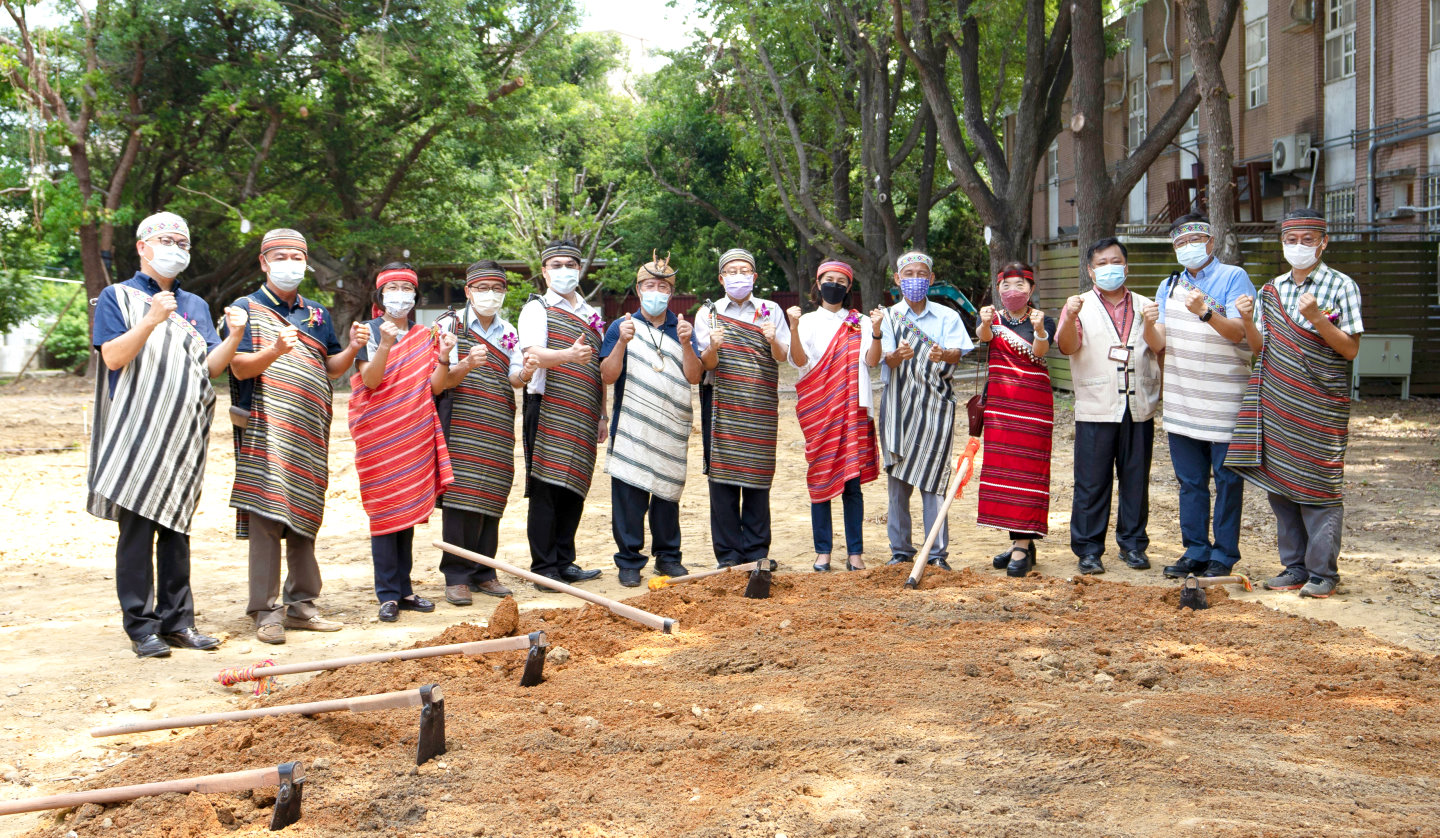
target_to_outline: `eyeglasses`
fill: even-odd
[[[721,276],[730,277],[735,277],[747,275],[753,272],[748,268],[740,268],[738,269],[729,269],[721,271]]]
[[[1305,234],[1290,234],[1283,237],[1282,243],[1289,245],[1299,244],[1307,246],[1317,246],[1323,242],[1323,236],[1313,233]]]
[[[168,236],[162,235],[149,240],[157,243],[163,246],[172,246],[177,247],[182,250],[188,251],[191,247],[191,243],[187,240],[183,239],[178,239]]]
[[[1194,234],[1181,237],[1173,241],[1173,246],[1176,248],[1198,242],[1202,243],[1210,240],[1210,237],[1202,234]]]

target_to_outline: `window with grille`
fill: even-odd
[[[1430,32],[1429,43],[1431,50],[1440,49],[1440,0],[1430,0],[1429,4],[1430,20]]]
[[[1263,17],[1246,26],[1246,71],[1247,107],[1253,109],[1268,103],[1268,18]]]
[[[1356,191],[1354,186],[1327,191],[1324,196],[1324,212],[1329,224],[1337,224],[1354,223],[1356,219]]]
[[[1182,89],[1190,82],[1194,75],[1193,58],[1189,53],[1180,58],[1180,85]],[[1198,105],[1188,119],[1182,131],[1189,132],[1198,131],[1200,109]]]
[[[1146,93],[1145,78],[1142,76],[1129,80],[1129,110],[1128,139],[1129,149],[1134,150],[1144,140],[1147,128]]]
[[[1425,180],[1425,206],[1440,206],[1440,174],[1429,174]],[[1440,210],[1426,212],[1428,226],[1432,229],[1440,228]]]
[[[1334,81],[1355,76],[1356,41],[1355,0],[1327,0],[1327,29],[1325,47],[1327,81]]]
[[[1047,184],[1052,185],[1058,184],[1058,143],[1052,142],[1047,151],[1046,156],[1046,176]]]

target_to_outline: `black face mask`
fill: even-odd
[[[845,298],[849,289],[847,285],[837,282],[825,282],[820,284],[819,289],[819,294],[822,301],[828,304],[840,304]]]

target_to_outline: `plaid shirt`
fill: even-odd
[[[1293,273],[1288,272],[1272,280],[1285,310],[1301,327],[1313,332],[1315,328],[1300,312],[1300,297],[1307,292],[1314,296],[1321,311],[1338,317],[1331,318],[1339,329],[1349,335],[1361,334],[1364,330],[1361,312],[1361,300],[1358,286],[1352,278],[1333,269],[1321,262],[1310,274],[1303,284],[1296,284]],[[1261,308],[1257,300],[1254,317],[1263,332],[1264,325],[1261,315]]]

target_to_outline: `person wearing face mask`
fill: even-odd
[[[532,295],[520,312],[518,324],[518,346],[526,360],[522,378],[526,385],[522,424],[526,471],[525,493],[529,500],[527,531],[534,573],[571,584],[600,577],[601,571],[581,569],[576,560],[575,538],[592,478],[598,445],[606,441],[608,430],[599,354],[604,323],[578,291],[582,253],[572,240],[552,241],[541,253],[541,274],[548,288],[543,295]]]
[[[1008,532],[1012,546],[993,557],[993,568],[1004,569],[1010,577],[1025,577],[1036,564],[1036,542],[1048,533],[1048,524],[1054,408],[1050,377],[1046,358],[1056,323],[1030,304],[1036,285],[1032,268],[1014,261],[1004,266],[997,275],[995,291],[1001,307],[985,306],[980,311],[977,339],[989,345],[984,414],[985,454],[979,480],[977,524]]]
[[[816,572],[830,572],[833,542],[832,499],[841,496],[847,553],[846,570],[863,570],[863,484],[879,478],[879,459],[875,428],[870,416],[873,397],[869,370],[881,361],[881,328],[887,310],[877,306],[867,318],[843,306],[852,286],[854,272],[847,263],[829,260],[818,267],[814,294],[820,308],[802,315],[799,305],[786,310],[792,334],[790,361],[800,371],[797,386],[797,415],[804,437],[811,511]]]
[[[788,357],[791,332],[781,307],[753,295],[756,276],[755,256],[745,249],[733,248],[719,258],[719,279],[725,292],[721,299],[705,307],[695,321],[695,338],[705,372],[700,389],[703,451],[709,491],[712,543],[718,567],[723,568],[768,558],[771,536],[769,493],[775,470],[775,456],[778,427],[778,365]]]
[[[526,372],[515,329],[500,313],[508,285],[508,274],[497,262],[481,259],[467,268],[465,280],[466,303],[457,330],[457,341],[450,354],[445,386],[454,395],[450,410],[441,415],[455,480],[442,495],[442,534],[445,541],[492,558],[497,555],[499,524],[513,483],[516,403],[514,389],[523,386],[522,373]],[[494,569],[462,560],[442,550],[439,567],[446,581],[445,599],[455,606],[471,606],[473,592],[501,598],[513,592],[499,581]],[[529,373],[538,369],[531,357]]]
[[[1163,382],[1163,424],[1179,488],[1179,517],[1184,552],[1179,561],[1164,568],[1164,576],[1180,579],[1190,574],[1213,577],[1228,576],[1239,558],[1239,542],[1244,480],[1223,466],[1248,377],[1253,353],[1235,303],[1243,296],[1253,298],[1256,289],[1243,268],[1220,262],[1214,255],[1210,226],[1204,215],[1189,214],[1174,221],[1170,234],[1180,269],[1160,284],[1156,301],[1147,305],[1157,312],[1153,323],[1147,316],[1147,335],[1156,334],[1166,347]],[[1212,476],[1215,484],[1214,513],[1212,518],[1210,488]]]
[[[369,518],[375,586],[381,621],[396,622],[400,611],[433,612],[434,603],[415,594],[410,582],[414,526],[427,522],[438,498],[454,480],[448,449],[433,396],[443,392],[451,369],[446,362],[457,342],[454,333],[441,329],[431,330],[413,322],[419,281],[411,265],[398,261],[382,267],[375,278],[377,317],[368,323],[370,339],[357,355],[357,373],[353,375],[348,421],[356,449],[356,468],[363,506]]]
[[[87,476],[87,512],[119,523],[115,580],[126,632],[138,657],[167,657],[172,646],[203,650],[216,649],[221,642],[196,630],[190,580],[189,530],[203,482],[209,433],[216,399],[211,380],[223,372],[236,351],[247,315],[243,309],[226,308],[224,320],[233,333],[221,341],[205,301],[181,288],[178,276],[189,263],[190,236],[187,223],[178,215],[163,211],[143,219],[136,231],[140,269],[132,279],[103,288],[95,306],[92,342],[107,370],[97,377]]]
[[[1262,341],[1260,357],[1247,386],[1225,465],[1267,492],[1277,523],[1277,543],[1283,571],[1264,583],[1269,590],[1299,590],[1300,597],[1330,597],[1338,581],[1338,563],[1343,525],[1343,463],[1348,441],[1350,386],[1347,364],[1355,358],[1363,329],[1360,292],[1354,280],[1323,263],[1322,255],[1328,245],[1327,224],[1322,214],[1308,207],[1288,213],[1280,224],[1283,252],[1292,269],[1264,285],[1258,302],[1243,296],[1235,305],[1251,342]]]
[[[286,630],[338,631],[342,624],[321,618],[315,603],[323,586],[314,543],[322,520],[328,483],[328,443],[332,416],[333,380],[345,374],[370,336],[365,323],[352,324],[343,347],[334,332],[332,317],[323,305],[297,293],[307,267],[308,245],[301,232],[283,228],[271,230],[262,237],[259,265],[265,280],[259,289],[233,303],[250,314],[230,370],[235,469],[230,505],[236,509],[236,538],[249,541],[249,597],[247,609],[262,643],[284,644]],[[282,542],[287,573],[281,589]]]
[[[952,377],[962,356],[974,348],[959,314],[948,307],[928,302],[928,291],[934,277],[931,257],[913,250],[899,257],[894,281],[903,298],[890,307],[883,320],[881,378],[884,386],[879,415],[879,433],[888,489],[887,531],[891,555],[888,565],[913,561],[916,551],[912,537],[911,496],[917,488],[921,495],[923,535],[935,524],[948,485],[955,410]],[[942,523],[928,563],[948,570],[948,523]]]
[[[679,503],[686,476],[688,441],[692,424],[691,386],[699,382],[703,368],[695,349],[692,324],[668,309],[677,273],[667,258],[655,257],[637,270],[636,290],[640,300],[640,312],[622,316],[610,324],[600,350],[602,382],[614,385],[613,414],[605,470],[612,478],[612,529],[617,548],[614,558],[622,586],[638,587],[647,559],[643,552],[647,511],[656,575],[675,577],[689,574],[682,562]]]
[[[1153,451],[1154,417],[1160,395],[1159,353],[1164,347],[1163,339],[1147,325],[1158,319],[1158,312],[1147,298],[1126,288],[1129,255],[1123,243],[1113,237],[1096,240],[1086,251],[1085,270],[1095,286],[1088,292],[1068,298],[1057,328],[1057,346],[1070,360],[1075,402],[1075,454],[1071,541],[1081,574],[1104,573],[1102,558],[1111,507],[1113,483],[1118,475],[1119,499],[1116,539],[1122,560],[1133,570],[1148,569],[1148,484]]]

